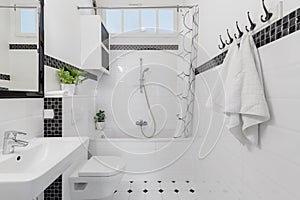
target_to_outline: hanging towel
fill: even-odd
[[[223,112],[227,117],[227,127],[232,134],[244,145],[253,145],[258,146],[259,142],[258,133],[259,135],[258,125],[269,120],[270,116],[267,102],[265,96],[262,72],[261,64],[258,50],[251,35],[247,33],[241,40],[240,45],[232,45],[229,50],[225,59],[222,67],[219,71],[219,77],[208,101],[208,106],[219,112]]]

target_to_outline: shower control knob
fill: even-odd
[[[143,120],[140,120],[136,122],[136,125],[139,126],[147,126],[148,124],[148,122]]]

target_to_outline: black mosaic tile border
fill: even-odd
[[[44,192],[44,200],[62,200],[62,175],[60,176],[49,186],[47,188]]]
[[[177,50],[179,49],[179,45],[110,45],[110,50]]]
[[[197,68],[196,69],[195,74],[196,72],[196,75],[206,71],[222,64],[228,52],[228,50],[225,51],[217,56],[213,58],[204,64]]]
[[[280,19],[256,33],[253,36],[254,41],[257,47],[258,48],[262,47],[270,43],[285,37],[296,32],[300,30],[300,8],[296,9],[298,10],[293,11],[281,19]],[[227,50],[219,55],[213,58],[197,68],[195,74],[197,75],[208,70],[213,68],[223,63],[225,56],[226,58]]]
[[[53,109],[54,111],[54,119],[44,119],[44,137],[62,137],[62,128],[63,124],[62,117],[62,98],[44,98],[44,109]]]
[[[83,70],[82,70],[68,63],[67,63],[55,58],[48,55],[45,55],[44,58],[44,65],[46,65],[53,68],[58,69],[66,66],[70,66],[72,68],[78,69],[82,71],[85,71]],[[91,73],[87,72],[87,73],[86,77],[92,80],[98,81],[97,80],[97,75],[95,75]]]
[[[44,137],[62,137],[62,103],[63,99],[61,98],[44,98],[44,109],[53,109],[54,111],[54,118],[52,119],[44,119]],[[44,200],[62,200],[62,176],[59,176],[44,192]]]
[[[9,44],[9,49],[12,50],[37,50],[38,46],[37,48],[37,44]]]
[[[10,75],[2,74],[0,74],[0,80],[3,80],[10,81]]]

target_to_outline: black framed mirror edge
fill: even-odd
[[[39,43],[38,47],[39,57],[39,79],[38,77],[39,82],[38,86],[39,90],[38,92],[20,91],[0,91],[0,99],[22,98],[44,98],[44,0],[39,0],[40,4],[39,25]]]

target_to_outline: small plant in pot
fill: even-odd
[[[74,95],[75,93],[75,91],[76,85],[80,84],[88,78],[84,77],[87,73],[76,69],[74,69],[68,66],[64,67],[63,67],[58,70],[57,74],[60,79],[61,84],[61,88],[62,90],[67,92],[70,95]]]
[[[97,131],[98,130],[103,131],[103,130],[105,127],[105,117],[106,119],[105,111],[101,110],[99,110],[96,114],[96,116],[94,118],[96,126]]]

